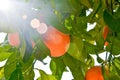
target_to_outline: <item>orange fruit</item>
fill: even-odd
[[[102,74],[102,71],[100,66],[94,66],[92,67],[87,71],[85,76],[85,80],[104,80],[104,78]]]
[[[19,33],[15,32],[16,33],[8,33],[8,41],[11,46],[17,47],[21,44],[20,43]],[[35,46],[35,42],[32,40],[31,39],[32,48],[36,47]]]
[[[70,43],[70,39],[69,35],[63,33],[54,28],[55,27],[50,26],[46,29],[48,30],[42,35],[43,39],[43,40],[45,44],[49,49],[50,51],[51,57],[59,57],[65,54],[68,49]]]
[[[104,44],[104,46],[106,46],[110,43],[106,41]]]
[[[103,31],[103,35],[104,41],[106,39],[108,34],[109,30],[108,26],[104,26]],[[106,41],[104,44],[104,46],[106,46],[110,43]]]
[[[105,40],[108,34],[109,30],[108,26],[104,26],[103,31],[103,37]]]
[[[20,42],[19,35],[16,31],[16,33],[8,33],[8,41],[11,46],[15,46],[15,47],[19,46]]]

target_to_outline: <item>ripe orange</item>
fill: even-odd
[[[106,46],[110,43],[106,41],[104,44],[104,46]]]
[[[70,43],[70,39],[69,35],[63,33],[54,28],[55,27],[49,26],[47,29],[46,33],[45,33],[42,35],[43,39],[43,40],[45,44],[49,49],[50,51],[51,57],[59,57],[65,54],[68,49]]]
[[[104,26],[103,31],[103,37],[105,40],[108,34],[109,30],[108,26]]]
[[[21,44],[20,43],[19,33],[15,32],[16,33],[8,33],[8,41],[11,46],[17,47]],[[35,43],[32,39],[31,41],[32,45],[32,49],[33,48],[35,47]]]
[[[20,42],[19,35],[16,31],[16,33],[9,33],[8,36],[8,40],[10,45],[15,47],[19,46]]]
[[[106,39],[108,34],[109,30],[108,26],[104,26],[103,31],[103,35],[104,41]],[[107,46],[109,43],[106,41],[104,44],[104,46]]]
[[[94,66],[92,67],[87,71],[85,76],[85,80],[104,80],[104,78],[102,74],[102,71],[100,66]]]

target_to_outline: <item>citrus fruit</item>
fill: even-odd
[[[106,39],[108,34],[109,30],[108,26],[104,26],[103,31],[103,35],[104,41]],[[110,42],[105,41],[104,46],[107,46],[109,43]]]
[[[102,74],[102,71],[100,66],[94,66],[92,67],[87,71],[85,76],[85,80],[104,80],[104,78]]]
[[[105,40],[108,34],[109,30],[108,26],[104,26],[103,31],[103,37]]]
[[[15,47],[19,46],[20,42],[19,35],[16,31],[16,33],[8,33],[8,39],[9,43],[11,46],[15,46]]]
[[[43,39],[43,40],[45,44],[49,49],[50,51],[51,57],[59,57],[65,54],[68,49],[70,43],[70,39],[69,35],[63,33],[51,26],[50,25],[47,29],[46,33],[45,33],[42,35]]]

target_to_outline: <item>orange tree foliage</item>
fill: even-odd
[[[44,63],[43,61],[47,56],[51,57],[50,68],[53,74],[48,74],[43,71],[45,70],[39,70],[41,77],[38,78],[38,80],[60,80],[67,67],[69,68],[73,76],[74,80],[84,80],[86,73],[88,69],[95,65],[95,62],[91,54],[97,55],[97,62],[100,63],[102,73],[105,80],[120,80],[120,56],[119,58],[120,50],[120,0],[10,0],[12,7],[8,12],[0,11],[0,32],[4,32],[8,34],[4,42],[0,44],[0,61],[6,60],[5,65],[0,68],[0,80],[33,80],[35,75],[33,69],[34,71],[34,65],[37,59],[38,60]],[[106,57],[105,61],[98,55],[103,52],[105,52]],[[96,23],[95,27],[89,30],[87,29],[89,28],[88,23],[91,24]],[[109,30],[103,33],[104,26],[108,26]],[[15,32],[19,33],[14,36],[10,38],[10,34]],[[53,31],[51,31],[50,27],[52,25]],[[103,44],[106,42],[108,42],[107,46]],[[106,69],[107,71],[109,75],[106,75]],[[95,76],[97,75],[92,75]]]

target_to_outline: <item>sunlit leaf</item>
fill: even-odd
[[[0,49],[0,61],[2,61],[8,58],[8,57],[13,53],[9,51],[10,47],[11,46],[1,46]]]
[[[4,77],[4,68],[3,66],[0,70],[0,79],[3,79]]]
[[[39,70],[41,77],[38,78],[38,80],[58,80],[54,77],[56,76],[49,75],[44,72],[45,71]]]
[[[53,75],[58,79],[56,80],[61,80],[62,75],[65,70],[65,66],[66,67],[64,63],[62,58],[61,57],[59,58],[54,58],[51,60],[50,67],[52,71],[52,75]]]
[[[80,66],[84,64],[81,64],[81,62],[75,59],[71,56],[68,54],[67,53],[64,57],[64,61],[65,65],[66,65],[70,68],[70,72],[71,71],[73,76],[75,80],[84,80],[83,67]],[[84,67],[85,67],[85,66],[84,65]]]
[[[24,76],[24,80],[33,80],[35,75],[33,70],[34,60],[33,54],[27,63],[23,63],[22,66],[22,70],[24,73],[23,78]]]
[[[85,48],[84,50],[84,45],[83,41],[79,38],[77,37],[73,37],[72,41],[70,45],[70,47],[68,51],[69,54],[75,58],[79,60],[84,62],[85,59],[87,55],[85,51],[84,52]]]
[[[13,53],[8,59],[5,65],[4,71],[5,77],[7,80],[9,79],[12,73],[16,68],[16,64],[17,62],[16,57],[16,53]]]

